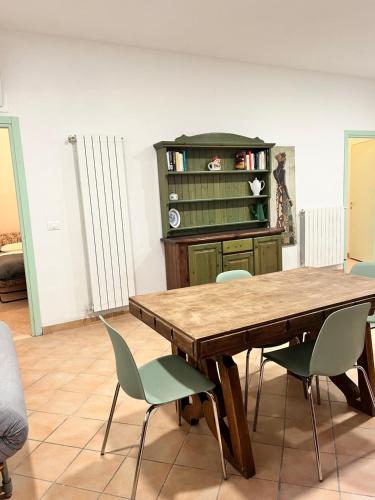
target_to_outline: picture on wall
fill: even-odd
[[[290,246],[296,244],[296,226],[297,222],[296,218],[295,197],[295,146],[277,146],[271,149],[272,161],[271,188],[270,213],[270,219],[271,227],[276,227],[285,228],[281,236],[283,246]]]

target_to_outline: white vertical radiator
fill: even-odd
[[[86,241],[87,271],[92,303],[91,307],[94,312],[127,306],[129,296],[135,294],[133,262],[128,211],[123,138],[112,136],[71,136],[69,140],[75,149],[75,162],[77,170],[78,187],[80,195],[83,236]]]
[[[301,210],[299,214],[300,240],[300,266],[306,266],[320,267],[327,266],[342,265],[344,261],[344,207],[325,207],[321,208],[312,208]]]

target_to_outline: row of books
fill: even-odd
[[[167,154],[167,161],[168,171],[173,171],[182,172],[187,171],[187,162],[186,153],[185,151],[181,152],[175,151],[167,151],[166,156]]]
[[[250,150],[246,152],[245,162],[246,170],[266,170],[267,168],[267,162],[266,155],[265,151],[261,151],[257,152],[254,153]]]

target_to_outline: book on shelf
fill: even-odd
[[[175,151],[167,151],[166,156],[167,154],[167,170],[170,171],[182,172],[187,171],[187,164],[186,153],[185,151],[181,152]]]

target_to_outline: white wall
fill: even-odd
[[[375,81],[238,63],[218,59],[204,58],[58,38],[8,33],[0,33],[0,69],[8,99],[9,114],[20,117],[31,212],[43,326],[84,317],[88,301],[71,146],[63,143],[69,134],[98,132],[123,134],[127,141],[127,160],[137,293],[164,289],[165,280],[157,181],[156,158],[152,144],[160,140],[172,139],[184,133],[189,135],[211,131],[223,131],[264,138],[280,145],[296,145],[296,184],[297,208],[322,205],[336,205],[342,201],[344,129],[375,129]],[[295,247],[284,250],[284,266],[289,267],[297,266],[297,253]],[[61,220],[62,231],[47,232],[47,220]]]

